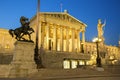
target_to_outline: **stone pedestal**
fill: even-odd
[[[30,74],[37,71],[35,62],[34,61],[34,43],[30,42],[26,42],[16,41],[15,44],[15,48],[13,56],[13,61],[11,63],[11,67],[10,72],[8,77],[26,77]]]

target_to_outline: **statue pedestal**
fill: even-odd
[[[8,78],[9,77],[13,78],[16,77],[26,77],[30,74],[37,71],[35,62],[34,61],[34,43],[30,42],[24,42],[16,41],[15,44],[15,48],[13,56],[13,61],[11,63],[11,68],[9,74]]]

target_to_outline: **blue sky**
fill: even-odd
[[[62,10],[64,11],[65,9],[68,10],[69,14],[73,16],[86,24],[87,24],[86,33],[86,40],[91,41],[96,35],[97,37],[97,27],[98,19],[102,19],[102,21],[103,23],[105,19],[106,21],[106,25],[104,29],[104,31],[105,43],[109,45],[118,45],[118,42],[120,33],[119,29],[120,31],[120,0],[40,0],[40,11],[43,12],[59,12],[61,11],[60,6],[61,2],[62,4]],[[25,16],[29,18],[33,17],[36,13],[37,4],[37,0],[0,0],[0,28],[12,29],[16,28],[20,26],[19,18],[22,16]]]

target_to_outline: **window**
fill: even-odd
[[[72,69],[77,68],[77,61],[76,60],[72,60],[71,63],[71,67]]]
[[[63,63],[63,68],[66,69],[70,69],[70,61],[68,60],[64,60]]]
[[[82,60],[80,60],[79,63],[79,65],[85,65],[85,62]]]

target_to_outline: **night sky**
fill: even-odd
[[[104,31],[105,43],[109,45],[118,45],[118,41],[120,37],[120,17],[120,0],[40,0],[40,11],[43,12],[61,12],[61,3],[62,5],[62,11],[67,10],[68,10],[69,14],[73,16],[79,20],[87,24],[86,33],[86,40],[88,41],[92,41],[93,38],[97,36],[97,27],[98,19],[101,19],[103,24],[106,19],[106,26],[104,27]],[[0,0],[0,28],[10,29],[14,29],[21,26],[19,20],[21,16],[25,16],[29,18],[29,19],[33,17],[36,14],[37,10],[37,0]]]

